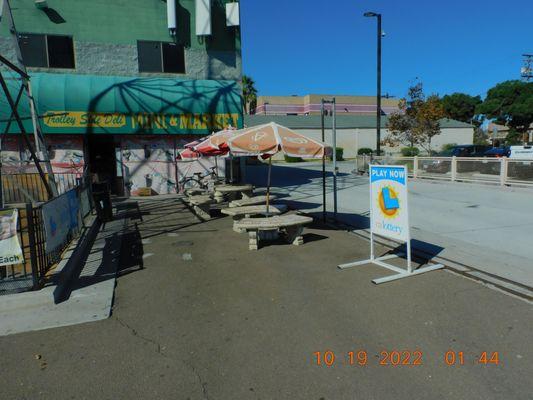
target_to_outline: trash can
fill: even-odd
[[[93,183],[92,188],[93,197],[96,211],[98,218],[103,222],[108,222],[113,220],[112,202],[111,201],[110,188],[108,182],[102,183]]]

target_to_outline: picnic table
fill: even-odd
[[[239,200],[235,200],[229,203],[229,208],[240,207],[258,205],[266,204],[267,196],[265,195],[261,195],[259,196],[253,196],[248,198],[244,198]],[[276,200],[278,196],[272,195],[269,196],[270,201]]]
[[[188,198],[188,202],[193,208],[195,213],[202,219],[207,220],[211,219],[210,210],[210,206],[216,201],[208,195],[198,195],[196,196],[192,196]]]
[[[259,233],[263,231],[272,232],[277,232],[281,230],[284,233],[286,240],[294,245],[302,245],[304,241],[302,236],[303,230],[303,226],[312,222],[314,220],[310,217],[294,214],[287,215],[284,215],[261,218],[245,218],[235,223],[235,227],[244,231],[247,231],[249,235],[249,250],[258,250],[259,246],[259,240],[263,239]]]
[[[233,230],[239,233],[243,233],[243,230],[237,228],[235,224],[239,221],[244,218],[250,218],[253,216],[259,216],[257,215],[267,216],[267,209],[266,205],[255,205],[251,206],[236,207],[223,209],[222,208],[221,212],[226,215],[232,216],[234,223]],[[279,215],[284,213],[288,210],[286,205],[269,205],[268,215]]]
[[[218,204],[223,201],[226,195],[232,200],[236,199],[238,194],[241,194],[242,198],[248,198],[252,197],[253,191],[253,187],[251,184],[237,185],[232,185],[227,184],[223,185],[216,185],[214,188],[214,197]]]

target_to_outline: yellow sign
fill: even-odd
[[[46,126],[57,128],[66,128],[70,127],[77,128],[93,127],[114,128],[119,128],[126,125],[126,117],[122,114],[114,114],[83,112],[81,112],[49,111],[44,117],[44,122]]]
[[[139,113],[130,115],[115,113],[96,113],[77,111],[50,111],[44,117],[44,124],[49,127],[54,128],[130,128],[133,130],[173,130],[190,131],[192,130],[207,131],[221,130],[229,126],[238,127],[240,114],[234,113],[223,113],[217,114],[205,113],[175,114],[153,113]]]

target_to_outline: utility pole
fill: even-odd
[[[326,158],[325,151],[322,160],[322,175],[323,197],[323,222],[326,222],[326,217],[327,213],[326,208],[326,179],[325,156]],[[325,100],[321,98],[321,115],[322,141],[324,144],[325,140]]]
[[[376,111],[376,151],[378,156],[381,155],[381,102],[382,60],[382,38],[383,34],[382,27],[382,17],[381,13],[369,12],[364,13],[364,17],[377,18],[377,78]]]
[[[334,98],[330,100],[321,99],[321,104],[322,141],[325,142],[325,104],[331,104],[332,116],[332,142],[333,152],[332,156],[333,164],[333,193],[334,219],[337,220],[337,175],[338,171],[336,153],[336,99]],[[325,156],[324,154],[322,167],[323,187],[323,220],[326,221],[326,179]]]
[[[58,192],[44,137],[40,125],[37,113],[37,108],[32,93],[30,81],[23,59],[19,43],[19,37],[15,25],[9,0],[2,0],[0,11],[0,20],[5,14],[16,52],[19,69],[3,57],[1,61],[16,72],[18,72],[21,78],[22,86],[26,92],[29,102],[34,134],[35,150],[32,148],[31,144],[25,135],[24,128],[20,129],[25,139],[33,159],[48,192],[50,198],[58,196]],[[12,113],[21,127],[20,118],[17,111],[18,103],[13,102],[12,99],[8,99],[11,106],[15,107],[12,111]],[[42,173],[41,162],[43,163],[48,175],[48,180]],[[9,97],[9,92],[6,92],[6,96]],[[20,91],[17,99],[20,100]]]
[[[526,82],[530,82],[533,78],[533,54],[523,54],[523,66],[521,69],[521,76],[522,80]]]

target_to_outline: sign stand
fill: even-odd
[[[431,264],[425,267],[414,270],[412,264],[410,233],[408,217],[407,190],[407,166],[394,166],[370,165],[370,198],[371,202],[370,211],[370,259],[338,265],[338,269],[347,269],[352,267],[370,264],[374,264],[396,272],[398,274],[372,280],[375,285],[412,276],[444,268],[443,264]],[[375,258],[374,239],[375,234],[388,238],[398,240],[405,243],[407,248],[407,254],[400,253],[387,255]],[[389,264],[383,261],[407,256],[407,269]]]

